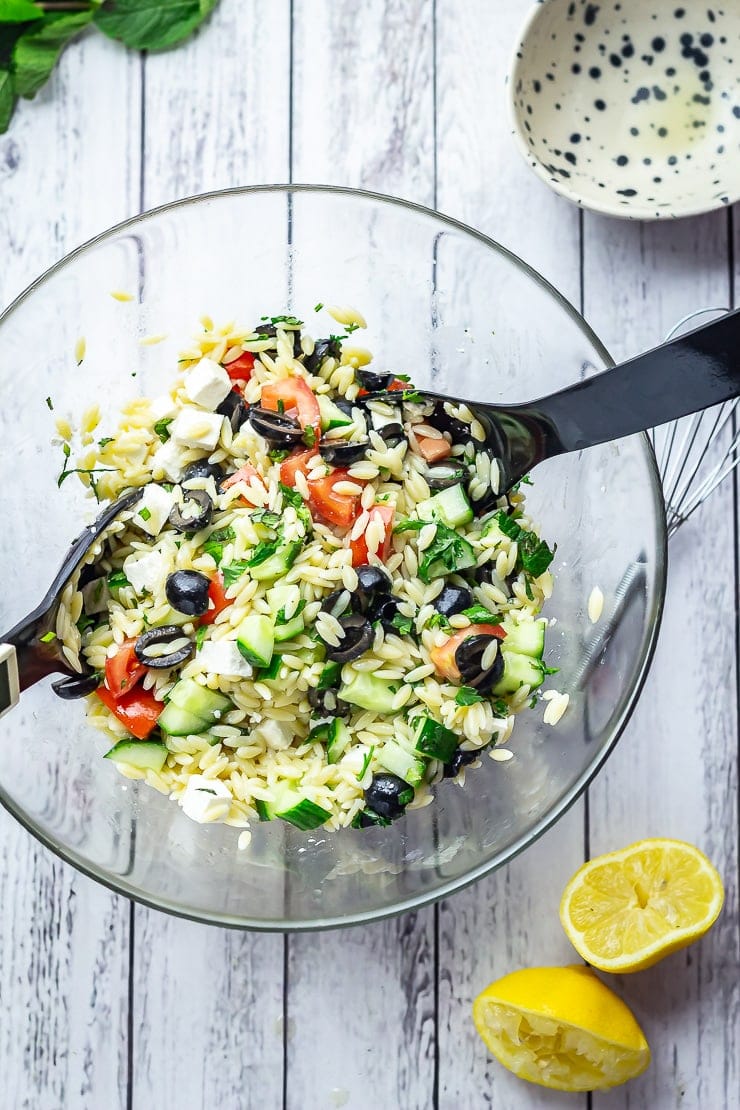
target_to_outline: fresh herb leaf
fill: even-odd
[[[49,395],[46,399],[46,404],[50,411],[53,411],[53,404],[52,400],[50,396]]]
[[[281,543],[281,537],[275,539],[258,543],[254,549],[251,557],[246,564],[249,568],[258,566],[274,555]]]
[[[440,568],[449,572],[455,572],[461,564],[468,565],[463,561],[472,551],[470,545],[454,530],[437,521],[435,537],[431,544],[424,550],[424,557],[420,563],[418,573],[421,580],[428,583],[433,571],[436,577],[440,575]]]
[[[228,589],[232,585],[248,570],[249,564],[245,561],[235,561],[222,569],[224,589]]]
[[[218,567],[223,557],[223,544],[215,540],[212,537],[204,542],[202,549],[204,553],[210,555],[214,560],[214,561]]]
[[[142,520],[147,521],[151,518],[151,511],[147,507],[143,507],[138,514]]]
[[[322,310],[324,306],[323,302],[318,302],[314,307],[314,312],[318,312]]]
[[[188,37],[199,26],[215,7],[217,0],[105,0],[95,15],[95,23],[105,34],[136,50],[164,50],[176,45]]]
[[[48,80],[65,46],[93,20],[94,11],[91,7],[81,11],[49,12],[40,23],[36,23],[19,38],[13,51],[13,90],[16,95],[31,99]]]
[[[287,450],[274,448],[268,452],[268,457],[274,462],[280,463],[291,453]]]
[[[476,624],[495,623],[498,618],[495,614],[491,612],[482,605],[476,604],[462,611],[462,615],[467,616],[471,623]]]
[[[426,521],[414,520],[408,519],[401,522],[393,528],[393,534],[399,534],[410,531],[419,531],[431,522]]]
[[[494,717],[501,718],[507,718],[509,715],[509,707],[505,700],[501,698],[497,698],[491,702],[491,706]]]
[[[104,449],[110,442],[113,442],[113,437],[102,437],[98,442],[98,446],[100,450]]]
[[[348,336],[358,330],[360,325],[356,323],[351,323],[345,326],[345,331]]]
[[[94,618],[87,614],[83,613],[76,623],[76,627],[81,634],[85,632],[87,629],[95,624]]]
[[[276,613],[274,621],[275,625],[285,625],[302,613],[307,603],[305,599],[301,599],[290,618],[286,617],[285,607],[283,607]]]
[[[411,617],[405,616],[398,612],[396,612],[391,621],[392,626],[397,630],[400,635],[408,635],[411,633],[413,626],[413,621]]]
[[[9,70],[4,68],[0,70],[0,133],[5,132],[9,125],[17,100],[13,90],[13,83],[12,76]]]
[[[302,496],[299,491],[279,482],[279,488],[282,494],[283,502],[296,508],[300,508],[305,504]]]
[[[358,781],[362,780],[367,771],[373,756],[375,749],[375,745],[372,745],[367,752],[364,758],[361,769],[357,776]]]
[[[552,667],[542,664],[541,668],[543,676],[547,676],[559,673],[560,668],[556,667]]]
[[[468,706],[483,701],[483,698],[473,687],[461,686],[457,692],[455,699],[456,704],[460,706]]]
[[[115,468],[109,467],[87,468],[67,468],[67,463],[69,456],[68,450],[65,454],[65,464],[62,471],[57,479],[57,484],[60,489],[66,478],[73,474],[82,474],[90,476],[97,473],[104,472],[115,472]],[[91,485],[94,491],[96,491],[95,483],[91,476]],[[66,443],[63,447],[69,447]]]
[[[196,652],[200,650],[206,637],[208,629],[206,625],[201,625],[197,628],[195,640],[196,648]]]
[[[278,315],[280,316],[268,317],[263,317],[263,319],[269,319],[272,325],[283,324],[290,328],[297,328],[302,327],[303,322],[294,316],[288,315]]]
[[[311,448],[315,445],[316,439],[316,433],[314,429],[311,425],[307,425],[303,431],[302,439],[307,448]]]
[[[411,379],[410,375],[406,374],[397,373],[395,376],[396,380],[406,383],[410,383]]]
[[[283,415],[285,412],[285,405],[283,399],[278,399],[277,404],[277,411],[279,415]]]
[[[523,529],[512,517],[502,510],[496,514],[496,520],[500,531],[518,543],[518,561],[524,571],[533,578],[537,578],[548,568],[554,557],[554,550],[550,549],[546,542],[540,539],[534,532]]]
[[[164,418],[157,421],[153,426],[153,430],[163,443],[167,442],[170,438],[169,426],[173,422],[173,418]]]
[[[108,584],[111,589],[123,588],[131,584],[123,571],[113,571],[108,576]]]
[[[49,631],[40,637],[40,641],[43,643],[49,643],[56,639],[56,633],[53,631]]]
[[[404,390],[400,392],[400,398],[403,403],[424,404],[426,399],[416,390]],[[398,392],[395,392],[395,396],[398,397]]]
[[[43,18],[44,12],[30,0],[0,0],[0,22],[10,24],[28,22]]]
[[[426,627],[430,629],[439,627],[444,630],[449,630],[451,626],[447,617],[443,614],[439,612],[434,612],[429,618],[426,623]]]
[[[360,829],[373,825],[383,827],[391,825],[391,821],[372,810],[365,809],[358,812],[353,819],[351,823],[351,828]]]

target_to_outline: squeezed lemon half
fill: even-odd
[[[572,966],[528,968],[514,972],[491,984],[476,999],[473,1006],[473,1018],[478,1032],[493,1055],[518,1077],[551,1088],[573,1092],[608,1089],[637,1076],[646,1069],[650,1061],[649,1047],[635,1018],[625,1003],[588,968]]]
[[[589,963],[604,971],[626,973],[647,968],[668,954],[688,945],[706,933],[719,914],[724,900],[723,884],[718,872],[699,849],[682,841],[654,838],[640,841],[622,850],[597,857],[582,866],[565,887],[560,906],[560,918],[566,933],[579,954]]]

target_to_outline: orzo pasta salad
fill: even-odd
[[[114,499],[129,487],[142,487],[139,500],[116,520],[67,596],[67,648],[99,675],[99,687],[88,698],[89,720],[110,739],[108,756],[128,778],[141,779],[172,798],[196,821],[246,826],[257,820],[284,819],[300,829],[381,826],[432,800],[431,787],[445,776],[463,782],[485,748],[495,757],[547,672],[543,659],[546,620],[538,615],[551,590],[551,551],[526,515],[523,488],[499,497],[497,463],[485,450],[482,428],[466,405],[425,402],[404,374],[371,369],[371,354],[354,341],[365,320],[352,309],[329,309],[343,333],[313,340],[294,316],[263,317],[255,328],[215,327],[209,319],[178,363],[167,395],[133,400],[103,438],[92,440],[97,415],[82,418],[82,455],[75,469],[100,499]],[[65,467],[71,451],[65,431]]]

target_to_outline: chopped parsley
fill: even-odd
[[[550,549],[546,542],[540,539],[534,532],[523,529],[512,517],[502,510],[496,514],[496,522],[502,533],[518,543],[518,561],[525,573],[533,578],[537,578],[546,571],[554,557],[554,550]]]
[[[202,546],[203,551],[211,556],[214,560],[217,566],[220,565],[225,544],[231,541],[235,538],[235,533],[233,527],[229,526],[224,528],[215,530],[212,532]]]
[[[113,442],[113,437],[102,437],[98,442],[98,446],[100,450],[103,450],[109,443]]]
[[[345,330],[348,336],[354,332],[359,329],[360,325],[354,322],[346,325]]]
[[[277,412],[281,415],[285,413],[285,405],[283,399],[278,399],[277,404]]]
[[[227,589],[237,581],[247,570],[249,566],[248,562],[241,560],[232,563],[222,569],[224,588]]]
[[[426,628],[440,628],[444,630],[449,630],[451,626],[447,617],[440,612],[434,612],[429,618],[426,623]]]
[[[361,781],[367,771],[373,756],[375,749],[375,745],[372,745],[369,749],[364,758],[361,769],[357,776],[358,781]]]
[[[49,631],[40,637],[40,641],[43,643],[49,643],[56,639],[56,633],[53,631]]]
[[[400,635],[408,635],[411,633],[413,626],[413,621],[411,617],[405,616],[398,612],[396,612],[391,621],[392,626],[395,628]]]
[[[274,448],[268,452],[268,457],[274,462],[280,463],[291,453],[287,450]]]
[[[93,626],[95,622],[93,617],[83,613],[76,623],[76,627],[81,634],[85,632],[89,627]]]
[[[146,506],[140,510],[138,514],[142,520],[147,521],[151,518],[151,512]]]
[[[53,411],[54,406],[52,400],[50,396],[46,396],[45,402],[47,406],[50,411]]]
[[[281,539],[278,535],[276,538],[259,542],[254,549],[250,558],[243,566],[251,568],[258,566],[274,555],[281,543]],[[229,568],[225,568],[224,575],[225,575]]]
[[[426,549],[418,570],[419,578],[427,584],[431,578],[464,569],[475,564],[472,546],[454,530],[439,522],[436,525],[435,537],[432,542]]]
[[[206,637],[208,629],[206,625],[202,625],[197,628],[195,640],[196,648],[196,652],[200,650]]]
[[[509,715],[509,708],[505,700],[501,698],[497,698],[490,703],[494,717],[501,718],[507,718]]]
[[[314,429],[311,425],[307,425],[303,431],[302,439],[307,448],[312,448],[316,442],[316,433]]]
[[[157,421],[154,425],[154,431],[163,443],[167,442],[170,438],[169,425],[173,422],[173,418],[164,418]]]
[[[419,531],[431,522],[408,519],[401,522],[393,528],[393,534],[399,534],[410,531]]]
[[[283,324],[291,328],[300,328],[304,322],[291,315],[280,315],[275,317],[262,316],[261,321],[269,321],[271,325],[275,326],[279,324]]]
[[[484,701],[483,697],[473,688],[468,686],[461,686],[457,692],[455,699],[456,704],[460,706],[467,706]]]
[[[123,571],[113,571],[108,576],[108,584],[111,589],[116,589],[128,586],[130,583],[127,577]]]
[[[467,616],[471,623],[476,624],[495,623],[498,619],[496,615],[488,610],[482,605],[476,604],[462,611],[462,615]]]
[[[314,307],[314,312],[318,312],[322,310],[324,306],[323,302],[318,302]]]
[[[285,625],[301,614],[306,606],[307,603],[305,599],[301,599],[290,618],[286,617],[285,607],[284,606],[276,613],[274,621],[275,625]]]

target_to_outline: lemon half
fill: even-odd
[[[491,984],[476,999],[473,1006],[473,1017],[478,1032],[493,1055],[518,1077],[551,1088],[575,1092],[607,1089],[637,1076],[646,1069],[650,1061],[649,1047],[635,1018],[625,1003],[588,968],[573,966],[529,968],[516,971]]]
[[[622,850],[597,857],[580,868],[566,886],[560,905],[560,918],[566,933],[579,954],[589,963],[604,971],[627,973],[647,968],[668,954],[689,944],[703,935],[715,921],[723,905],[724,893],[721,878],[706,856],[697,848],[681,841],[655,838],[640,841]]]

